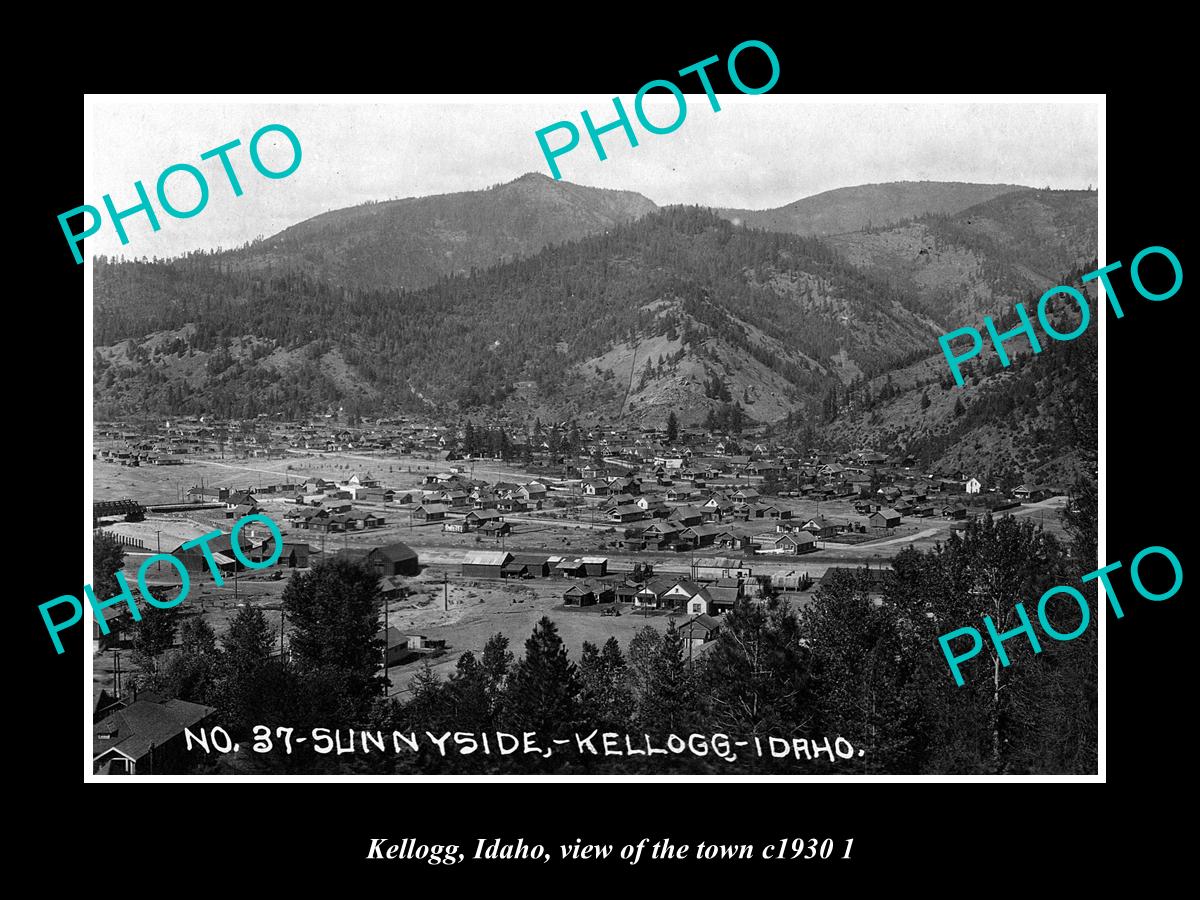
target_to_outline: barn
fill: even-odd
[[[221,534],[205,543],[208,548],[218,569],[223,573],[230,574],[246,568],[234,557],[230,534]],[[183,542],[171,551],[171,555],[179,559],[192,577],[208,574],[211,570],[200,545],[184,549]]]
[[[417,554],[407,545],[400,541],[374,548],[368,555],[368,561],[375,566],[376,570],[380,577],[400,575],[409,575],[414,576],[419,574],[420,568]]]
[[[583,568],[583,574],[588,577],[602,577],[607,575],[607,567],[608,559],[604,557],[587,556],[582,558],[580,562]]]
[[[901,521],[901,516],[896,510],[884,507],[868,516],[868,523],[874,528],[891,528],[900,525]]]
[[[549,573],[548,559],[545,555],[531,554],[514,554],[510,562],[505,566],[504,575],[511,577],[520,577],[525,574],[534,577],[547,577]]]
[[[512,559],[512,554],[502,551],[475,551],[467,554],[462,565],[462,575],[468,577],[502,578],[504,568]]]

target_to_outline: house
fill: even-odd
[[[490,522],[503,520],[503,514],[496,510],[483,510],[473,509],[465,515],[463,521],[467,523],[468,527],[477,527]]]
[[[681,529],[673,523],[661,522],[655,522],[643,531],[641,537],[648,545],[652,545],[657,549],[668,545],[676,540]]]
[[[603,582],[597,582],[589,580],[572,585],[563,593],[563,603],[568,606],[585,606],[597,603],[612,603],[616,595],[612,586]]]
[[[713,492],[709,499],[703,505],[704,508],[708,508],[716,510],[725,511],[732,509],[733,505],[732,501],[725,495],[719,492]]]
[[[478,528],[479,533],[487,537],[498,538],[511,534],[512,530],[511,524],[501,521],[491,521],[485,523]]]
[[[527,502],[532,503],[543,501],[546,497],[548,491],[546,485],[536,481],[532,481],[522,486],[516,491],[516,495]]]
[[[123,605],[119,607],[104,607],[101,612],[104,623],[108,630],[106,634],[100,626],[100,619],[93,616],[93,653],[113,647],[121,646],[126,639],[128,631],[135,625],[127,605]]]
[[[395,542],[372,549],[367,556],[367,560],[376,570],[380,577],[400,575],[413,576],[419,574],[420,568],[417,554],[407,545],[401,542]]]
[[[471,505],[470,495],[466,491],[460,490],[445,491],[445,501],[451,508],[463,508]]]
[[[634,596],[634,605],[654,608],[682,608],[700,592],[700,587],[690,580],[668,575],[653,578]]]
[[[898,526],[901,521],[901,515],[894,509],[883,507],[868,516],[868,524],[874,528],[892,528]]]
[[[216,710],[211,707],[175,699],[159,702],[137,698],[123,709],[116,710],[93,723],[93,773],[110,775],[161,774],[179,774],[185,771],[194,753],[188,751],[183,730],[204,728]]]
[[[983,481],[976,477],[971,477],[966,481],[965,488],[965,492],[969,494],[980,494],[986,490],[986,486]]]
[[[563,603],[567,606],[586,606],[595,604],[597,601],[595,590],[588,584],[582,583],[572,585],[563,592]]]
[[[838,526],[834,523],[822,516],[816,516],[802,523],[801,528],[815,536],[822,539],[836,536],[839,530]],[[870,513],[870,504],[867,504],[866,512]]]
[[[649,514],[641,506],[631,504],[616,507],[609,511],[609,517],[612,521],[621,523],[640,520],[646,518]]]
[[[753,513],[755,518],[775,519],[787,518],[791,518],[791,510],[786,510],[769,504],[762,506],[757,506],[753,508]]]
[[[300,543],[284,541],[282,551],[277,564],[288,568],[304,568],[309,566],[309,560],[311,549],[307,543]]]
[[[512,554],[504,551],[476,551],[467,553],[462,564],[462,576],[470,577],[502,578],[504,567],[512,561]]]
[[[666,514],[668,508],[666,502],[661,498],[654,498],[647,496],[639,496],[634,502],[637,506],[645,511],[650,515],[658,517]]]
[[[679,633],[685,644],[693,649],[716,639],[720,630],[720,623],[706,613],[700,613],[679,627]]]
[[[609,492],[609,487],[607,483],[598,479],[583,482],[583,489],[585,494],[589,496],[606,496]]]
[[[398,576],[387,576],[378,579],[378,586],[380,594],[385,600],[402,599],[406,594],[406,589],[405,584],[402,578]]]
[[[446,520],[442,526],[443,532],[452,533],[467,533],[471,531],[471,524],[464,518],[462,519]]]
[[[753,515],[754,505],[739,502],[733,505],[731,512],[732,517],[737,521],[748,521]]]
[[[1012,494],[1014,498],[1023,502],[1035,502],[1046,498],[1048,493],[1045,487],[1026,484],[1022,484],[1013,490]]]
[[[385,632],[382,628],[377,637],[385,642],[385,654],[386,666],[390,667],[401,664],[419,656],[409,645],[409,636],[394,627],[388,627]]]
[[[965,519],[967,512],[966,506],[958,502],[943,505],[940,509],[941,515],[948,519],[957,519],[955,520]]]
[[[347,485],[352,485],[357,487],[370,488],[379,487],[379,481],[373,477],[368,473],[354,473],[346,482]]]
[[[232,509],[243,506],[248,507],[258,507],[256,499],[250,491],[246,490],[229,494],[224,501],[227,508]]]
[[[697,526],[702,524],[704,520],[704,515],[701,510],[690,507],[679,507],[672,511],[668,517],[668,522],[673,522],[682,527]]]
[[[690,526],[680,533],[680,537],[689,542],[695,547],[703,547],[713,545],[717,536],[725,530],[719,525],[709,524]]]
[[[424,521],[428,522],[444,520],[448,507],[442,504],[430,503],[419,505],[411,511],[412,518],[417,521]]]
[[[780,535],[769,542],[771,549],[776,552],[795,554],[809,552],[815,550],[815,537],[807,531],[801,531]],[[768,545],[764,544],[764,552]]]
[[[687,601],[686,608],[687,613],[694,616],[710,614],[713,610],[713,606],[712,599],[707,588],[703,588],[696,594],[692,598]]]
[[[733,550],[740,549],[745,546],[745,539],[739,536],[734,532],[727,529],[718,533],[715,537],[714,542],[714,546],[729,550]]]
[[[715,583],[707,586],[704,590],[710,601],[710,614],[717,614],[727,611],[733,607],[738,599],[744,595],[744,584],[742,580],[737,578],[725,578],[719,580]]]

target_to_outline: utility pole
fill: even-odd
[[[444,571],[443,575],[444,597],[444,611],[448,611],[448,573]]]

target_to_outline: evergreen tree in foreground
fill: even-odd
[[[516,666],[509,683],[506,698],[506,715],[510,730],[537,732],[544,746],[553,737],[568,737],[580,723],[579,695],[581,687],[575,663],[570,661],[555,624],[548,617],[542,616],[525,645],[525,656]]]
[[[362,565],[335,558],[293,578],[283,592],[283,603],[290,628],[289,641],[290,661],[301,671],[322,670],[346,692],[339,699],[347,710],[366,709],[382,689],[381,664],[382,640],[378,638],[382,605],[376,574]]]

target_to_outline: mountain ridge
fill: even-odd
[[[875,227],[934,213],[954,213],[1003,194],[1032,189],[1021,185],[931,181],[897,181],[840,187],[798,199],[783,206],[762,210],[728,208],[719,210],[720,215],[744,226],[809,236],[821,236],[857,231],[864,227]]]

